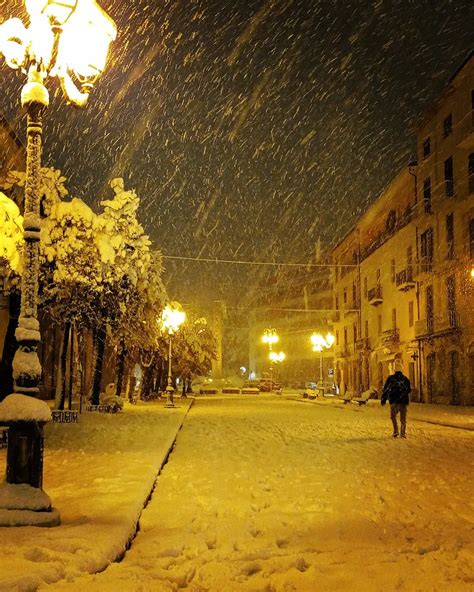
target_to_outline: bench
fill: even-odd
[[[51,412],[52,418],[53,423],[78,423],[79,415],[78,411],[72,410],[52,410]]]
[[[366,404],[371,397],[376,398],[377,394],[377,391],[373,389],[369,389],[365,391],[358,397],[353,397],[350,401],[357,404],[360,406]]]
[[[343,395],[341,395],[337,397],[339,401],[340,400],[343,401],[344,404],[346,404],[352,401],[354,397],[354,393],[352,392],[347,392]]]
[[[118,410],[113,406],[109,405],[87,405],[86,407],[86,411],[94,412],[107,413],[114,413]]]
[[[241,389],[241,393],[244,394],[258,394],[260,393],[260,389],[256,387],[244,387]]]
[[[222,388],[222,393],[225,394],[239,394],[241,393],[241,389],[236,387],[226,387]]]
[[[201,394],[206,394],[215,395],[218,393],[218,389],[216,388],[208,387],[210,388],[201,388],[199,392]]]

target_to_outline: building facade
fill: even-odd
[[[335,325],[336,339],[336,376],[342,391],[360,392],[371,386],[380,391],[396,358],[401,359],[414,388],[413,397],[415,401],[451,404],[474,404],[474,398],[474,161],[474,62],[472,54],[451,79],[447,88],[416,128],[418,165],[408,167],[400,173],[333,250],[333,301],[338,313]]]

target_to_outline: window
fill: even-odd
[[[353,342],[355,343],[357,340],[357,324],[355,323],[353,323]]]
[[[364,284],[363,282],[364,288],[363,287],[364,292],[364,297],[367,298],[368,288],[368,282],[367,277],[364,277]]]
[[[347,304],[347,288],[344,288],[343,293],[343,300],[344,304]]]
[[[396,308],[393,308],[392,311],[392,329],[395,330],[397,329],[397,313]]]
[[[433,257],[433,232],[432,228],[430,228],[421,234],[421,271],[432,271]]]
[[[452,120],[452,115],[451,113],[444,119],[443,124],[443,138],[445,138],[449,136],[452,132],[453,121]]]
[[[430,137],[427,137],[423,143],[423,157],[424,159],[428,157],[429,156],[431,152],[431,148]]]
[[[380,313],[378,316],[378,334],[380,335],[382,332],[382,317]]]
[[[340,345],[339,344],[339,330],[336,330],[336,346]]]
[[[451,213],[446,216],[446,232],[447,254],[447,259],[454,259],[454,215],[455,214]]]
[[[369,324],[368,320],[365,320],[365,338],[367,338],[368,340],[369,334]]]
[[[474,193],[474,153],[470,153],[468,157],[468,193],[470,194]]]
[[[335,298],[335,306],[336,310],[339,310],[339,298],[337,295]]]
[[[424,207],[424,211],[427,213],[431,213],[432,210],[431,205],[431,181],[430,177],[428,177],[424,180],[423,185],[423,191]]]
[[[444,165],[445,192],[445,196],[449,197],[453,196],[454,192],[454,187],[453,164],[453,159],[451,155],[449,158],[445,160]]]
[[[394,283],[395,283],[396,279],[396,266],[395,259],[392,259],[391,262],[391,282]]]
[[[414,303],[413,301],[409,301],[408,306],[408,323],[409,327],[413,327],[414,323]]]
[[[344,345],[347,345],[348,341],[347,331],[347,327],[344,327]]]
[[[357,295],[356,283],[354,281],[352,284],[352,308],[358,308]]]
[[[447,305],[448,319],[449,327],[457,327],[456,316],[457,318],[456,309],[456,296],[455,279],[454,275],[446,277],[447,301]]]

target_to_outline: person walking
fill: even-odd
[[[388,399],[390,406],[390,416],[393,426],[393,437],[398,437],[399,433],[397,419],[398,412],[400,415],[400,436],[406,439],[406,425],[407,411],[409,403],[409,395],[411,391],[411,386],[410,381],[403,373],[403,366],[401,360],[396,359],[394,363],[394,373],[388,377],[385,383],[382,394],[381,405],[384,406]]]

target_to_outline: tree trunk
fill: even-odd
[[[13,373],[12,364],[14,355],[17,348],[17,342],[15,336],[15,331],[17,327],[21,303],[21,297],[19,292],[11,290],[9,297],[9,318],[7,330],[4,341],[2,357],[0,365],[0,401],[13,392]]]
[[[70,329],[70,323],[67,322],[64,326],[62,340],[61,339],[60,355],[56,385],[55,408],[63,411],[64,406],[66,391],[67,358]]]
[[[96,352],[97,352],[95,361],[93,385],[91,401],[92,405],[98,405],[100,402],[100,393],[102,378],[104,354],[105,353],[106,333],[105,327],[99,327],[95,333]]]
[[[141,389],[140,396],[141,400],[147,400],[150,396],[153,378],[153,370],[154,370],[153,366],[149,366],[142,369],[142,376]]]
[[[127,352],[123,338],[120,338],[120,351],[117,360],[117,365],[116,388],[116,396],[120,397],[121,395],[124,379],[125,367]]]
[[[73,388],[74,382],[74,357],[75,353],[74,349],[74,325],[70,325],[69,346],[69,374],[68,397],[68,409],[71,410],[72,408]]]

